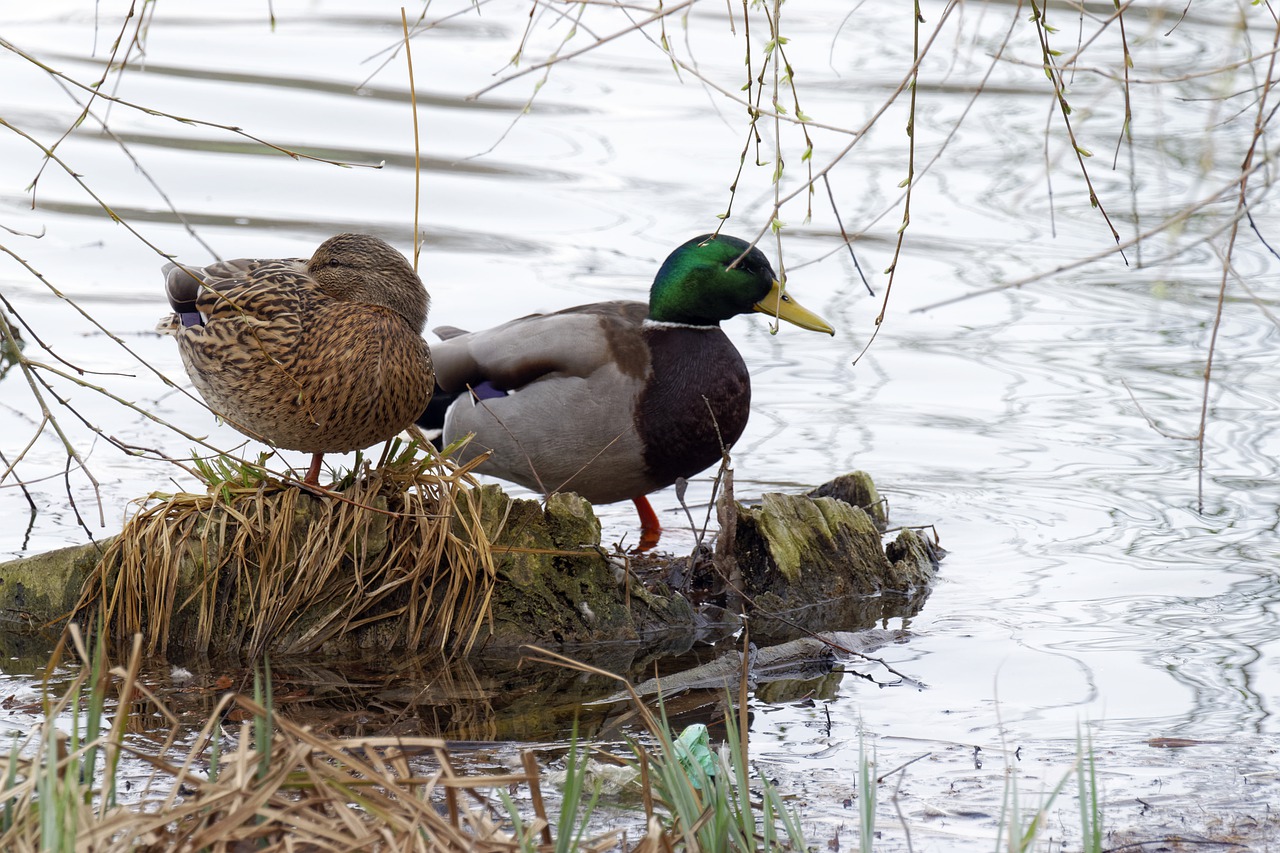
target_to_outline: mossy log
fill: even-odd
[[[118,639],[139,631],[150,637],[152,650],[174,658],[225,655],[418,652],[434,648],[451,653],[496,652],[529,643],[580,648],[604,642],[680,651],[693,643],[705,620],[686,597],[651,572],[642,584],[629,556],[601,549],[599,524],[586,500],[562,493],[543,502],[509,498],[500,488],[434,480],[430,487],[374,472],[337,497],[319,497],[290,488],[245,489],[236,495],[187,496],[187,504],[151,506],[130,520],[119,538],[0,564],[0,643],[62,627],[70,617],[92,627],[101,619]],[[819,497],[767,493],[758,506],[737,505],[729,556],[738,569],[732,588],[751,619],[752,638],[763,644],[814,630],[857,630],[919,609],[937,563],[930,546],[912,531],[904,530],[886,550],[874,516],[832,493],[880,507],[869,478],[859,475],[824,486]]]

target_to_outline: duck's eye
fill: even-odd
[[[325,265],[329,267],[338,267],[342,265],[341,261],[337,258],[330,258]]]

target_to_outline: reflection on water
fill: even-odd
[[[951,556],[909,642],[884,653],[928,690],[873,690],[848,677],[824,709],[763,702],[754,726],[799,772],[856,748],[858,730],[878,739],[885,767],[931,748],[933,769],[909,778],[970,779],[969,746],[998,751],[1001,734],[1038,747],[1049,766],[1068,759],[1080,724],[1131,773],[1119,787],[1140,792],[1153,776],[1227,767],[1227,750],[1151,758],[1137,746],[1153,735],[1240,739],[1242,753],[1274,746],[1280,673],[1275,622],[1280,388],[1274,258],[1243,228],[1232,261],[1259,301],[1231,286],[1210,393],[1203,514],[1197,511],[1194,435],[1220,275],[1221,232],[1253,119],[1253,103],[1220,94],[1254,90],[1253,69],[1203,75],[1270,39],[1263,13],[1242,3],[1237,21],[1173,7],[1127,13],[1134,137],[1119,144],[1125,100],[1118,84],[1082,72],[1071,80],[1074,128],[1091,151],[1090,177],[1125,242],[1182,209],[1189,216],[1118,258],[1073,265],[1114,245],[1062,140],[1031,27],[1018,22],[1003,61],[995,60],[1015,5],[996,3],[946,16],[939,4],[924,4],[926,22],[946,21],[953,47],[929,54],[918,91],[916,191],[889,315],[869,353],[855,364],[880,305],[862,290],[820,186],[807,222],[803,196],[786,211],[785,264],[803,301],[840,327],[834,342],[768,329],[749,318],[728,324],[753,373],[755,412],[735,454],[739,496],[819,482],[856,467],[873,472],[899,523],[937,524]],[[558,68],[539,89],[540,72],[469,101],[507,63],[529,19],[527,4],[483,5],[414,40],[423,149],[423,274],[433,297],[432,322],[474,329],[526,313],[599,299],[642,298],[657,263],[680,240],[715,226],[743,149],[742,113],[633,36]],[[414,144],[400,57],[380,68],[399,38],[399,6],[375,2],[357,16],[326,2],[275,5],[274,31],[257,3],[224,3],[215,14],[159,4],[141,54],[108,90],[157,110],[239,128],[289,149],[361,165],[351,169],[268,154],[237,134],[96,103],[115,139],[89,118],[57,151],[103,201],[163,251],[184,258],[303,255],[336,230],[367,230],[411,248]],[[239,440],[145,366],[182,380],[175,350],[148,332],[161,312],[157,254],[116,224],[65,172],[47,167],[29,203],[41,152],[0,128],[0,225],[42,238],[5,233],[2,242],[102,323],[92,327],[18,264],[3,267],[0,291],[52,347],[112,394],[228,447]],[[105,397],[62,383],[55,388],[103,429],[98,439],[74,426],[98,483],[60,479],[65,456],[55,441],[38,442],[19,468],[43,509],[29,543],[24,538],[25,499],[7,480],[0,488],[4,555],[55,547],[116,530],[127,501],[182,477],[170,466],[115,451],[105,437],[179,457],[191,444]],[[784,8],[804,111],[820,123],[861,128],[898,84],[911,59],[911,16],[863,3],[853,15],[835,0]],[[881,295],[900,220],[907,145],[900,102],[830,174],[833,196]],[[4,37],[81,81],[101,75],[119,12],[64,0],[5,12]],[[0,115],[50,145],[79,112],[64,88],[10,52],[0,52],[6,85]],[[736,92],[744,72],[720,5],[697,4],[686,36],[704,72]],[[0,450],[17,455],[40,423],[21,375],[0,379]],[[750,236],[768,223],[772,165],[754,168],[751,149],[727,230]],[[915,313],[913,309],[1062,267],[1065,272],[1021,288]],[[520,68],[559,44],[566,27],[538,26]],[[824,166],[850,137],[814,128],[814,164]],[[1276,217],[1259,175],[1251,213],[1268,240]],[[602,507],[607,540],[633,535],[627,507]],[[1087,48],[1099,66],[1121,54],[1112,28]],[[788,135],[787,191],[798,186],[803,143]],[[669,493],[654,501],[672,527],[683,517]],[[693,502],[710,494],[705,479],[690,487]],[[675,532],[671,548],[691,547],[693,535]],[[192,239],[170,206],[209,244]],[[972,92],[994,65],[987,93]],[[598,20],[598,36],[623,24]],[[1216,205],[1189,207],[1221,191]],[[1097,21],[1071,18],[1091,34]]]

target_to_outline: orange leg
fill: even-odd
[[[662,529],[658,517],[646,497],[642,495],[632,499],[638,513],[641,524],[641,535],[638,550],[643,551],[655,547],[658,543]]]
[[[314,453],[310,467],[303,481],[304,484],[308,485],[319,486],[318,480],[322,463],[323,453]]]

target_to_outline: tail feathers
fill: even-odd
[[[165,278],[166,295],[173,310],[184,318],[184,325],[188,325],[185,315],[194,314],[198,316],[197,301],[202,288],[202,282],[186,270],[173,262],[165,266],[163,270]]]
[[[451,326],[446,325],[437,327],[432,330],[442,341],[444,341],[470,333],[465,330]]]
[[[416,421],[417,425],[423,429],[437,449],[443,449],[443,432],[446,414],[450,406],[461,397],[473,395],[480,400],[506,396],[506,393],[485,380],[472,388],[466,388],[457,392],[446,392],[437,384],[429,404]],[[445,325],[433,328],[433,333],[443,341],[469,334],[467,330]]]
[[[167,298],[174,311],[178,313],[196,312],[196,303],[202,287],[201,281],[176,263],[168,263],[163,269]]]

